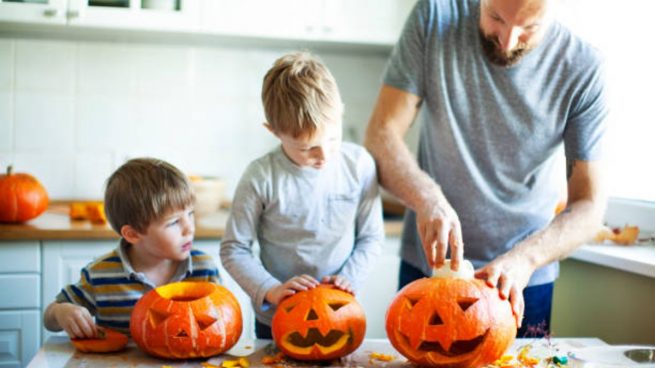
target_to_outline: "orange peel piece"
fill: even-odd
[[[604,227],[599,231],[594,240],[597,242],[602,242],[608,240],[621,245],[629,245],[634,244],[637,240],[640,230],[638,226],[632,226],[626,225],[622,228],[614,228]]]

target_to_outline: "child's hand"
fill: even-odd
[[[53,315],[60,327],[72,338],[94,338],[97,334],[97,329],[92,316],[86,308],[68,303],[57,304]]]
[[[300,276],[295,276],[288,280],[284,283],[270,289],[269,290],[266,295],[266,300],[270,303],[276,305],[280,303],[283,299],[296,293],[296,291],[302,291],[314,288],[320,284],[316,279],[309,275],[304,274]]]
[[[338,275],[332,275],[330,276],[326,276],[322,278],[321,282],[324,283],[334,284],[338,289],[342,290],[354,295],[354,290],[349,280],[342,276]]]

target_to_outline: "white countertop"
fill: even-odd
[[[645,276],[655,278],[655,244],[651,243],[632,245],[627,246],[608,244],[597,244],[585,245],[579,248],[570,255],[570,258],[612,268]]]
[[[54,336],[49,338],[27,367],[36,368],[63,367],[92,367],[96,368],[109,367],[151,367],[162,368],[162,366],[179,367],[201,367],[201,363],[205,362],[218,366],[225,360],[231,360],[241,356],[246,356],[252,367],[272,367],[261,364],[261,358],[265,355],[274,355],[276,351],[270,340],[241,341],[231,350],[226,354],[207,359],[188,361],[169,361],[153,358],[140,351],[131,340],[124,352],[109,354],[86,354],[75,351],[68,338],[61,336]],[[398,353],[394,349],[386,339],[367,339],[358,350],[338,362],[339,366],[352,367],[415,367],[410,364]],[[552,338],[549,343],[544,339],[517,339],[507,353],[516,356],[518,349],[530,343],[534,346],[529,355],[543,359],[554,355],[563,356],[573,350],[581,348],[606,345],[602,340],[595,338]],[[385,362],[369,359],[372,352],[388,354],[392,354],[395,358],[389,362]],[[283,364],[283,366],[304,367],[312,367],[295,361],[291,364]]]

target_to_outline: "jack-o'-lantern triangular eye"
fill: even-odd
[[[319,318],[317,314],[314,310],[315,309],[310,309],[310,310],[306,318],[307,321],[316,320],[320,319]]]
[[[153,327],[158,325],[164,322],[170,315],[169,313],[163,312],[152,309],[150,310],[149,311],[149,319],[150,323]]]
[[[217,319],[209,315],[196,315],[196,320],[200,329],[204,331],[206,329],[212,326],[217,320]]]
[[[341,308],[346,305],[346,303],[340,302],[333,302],[328,304],[331,309],[336,312],[337,311]]]
[[[411,307],[413,308],[419,300],[419,298],[408,298],[410,297],[406,298],[408,302],[409,302]]]
[[[283,309],[288,313],[291,312],[296,306],[295,304],[287,306]]]
[[[478,299],[476,298],[462,298],[464,299],[459,299],[458,302],[457,302],[459,306],[464,312],[470,307],[478,301]]]

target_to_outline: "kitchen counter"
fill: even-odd
[[[241,357],[247,357],[252,367],[267,367],[261,361],[263,356],[276,354],[276,349],[270,340],[241,341],[232,349],[228,353],[211,358],[189,361],[172,361],[153,358],[140,351],[132,341],[128,345],[125,351],[112,354],[86,354],[75,351],[67,337],[57,336],[50,338],[33,359],[28,366],[34,368],[63,367],[114,367],[125,366],[154,367],[158,368],[167,367],[202,367],[201,363],[207,363],[219,367],[224,360],[231,360]],[[386,339],[366,339],[360,347],[355,352],[335,363],[339,366],[348,367],[415,367],[406,361],[391,345]],[[601,340],[596,338],[553,338],[550,347],[544,339],[517,339],[507,353],[515,356],[519,348],[529,343],[534,346],[529,355],[543,359],[555,355],[562,356],[578,348],[607,345]],[[374,352],[394,355],[394,360],[387,362],[372,360],[369,355]],[[313,367],[317,365],[303,364],[293,361],[288,364],[272,365],[268,367],[278,366],[289,367]]]
[[[0,224],[0,240],[53,240],[66,239],[70,240],[107,239],[118,239],[118,235],[114,232],[108,224],[100,225],[93,224],[88,221],[71,221],[68,214],[68,202],[61,203],[54,203],[42,214],[38,217],[25,223],[19,224]],[[218,239],[224,235],[224,227],[228,217],[228,210],[222,210],[215,213],[197,216],[195,238],[200,239]],[[402,229],[402,219],[385,220],[385,231],[388,236],[399,236]]]

